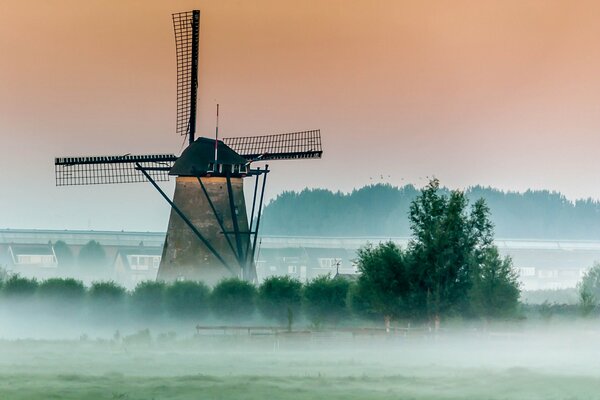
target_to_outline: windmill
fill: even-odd
[[[255,255],[267,175],[270,171],[268,165],[254,168],[253,163],[260,161],[321,158],[322,154],[320,130],[261,136],[232,137],[218,140],[218,127],[216,138],[196,137],[199,36],[200,10],[173,14],[177,61],[177,106],[176,133],[187,137],[188,145],[179,156],[168,154],[79,157],[60,157],[55,159],[55,177],[57,186],[131,183],[149,182],[172,208],[157,279],[168,281],[181,279],[198,280],[213,283],[226,277],[238,277],[251,281],[256,280]],[[251,213],[247,213],[242,181],[247,178],[254,178]],[[168,181],[174,175],[176,180],[175,191],[172,199],[161,189],[157,182]]]

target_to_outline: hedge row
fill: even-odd
[[[289,277],[270,277],[259,286],[234,278],[221,281],[212,289],[200,282],[182,281],[167,284],[159,281],[146,281],[139,284],[131,292],[113,282],[95,282],[88,288],[80,281],[70,278],[54,278],[39,282],[39,281],[14,275],[0,282],[0,304],[14,300],[28,300],[44,307],[71,311],[85,307],[93,314],[106,315],[134,314],[148,318],[163,316],[192,319],[198,319],[212,315],[220,319],[240,321],[251,318],[258,312],[265,318],[291,326],[294,321],[305,315],[313,324],[331,323],[336,324],[343,318],[350,315],[348,296],[351,283],[343,279],[323,276],[304,284],[297,280]]]

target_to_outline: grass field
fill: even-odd
[[[434,337],[378,337],[325,334],[294,337],[207,336],[125,344],[106,340],[79,340],[60,341],[20,340],[0,341],[0,399],[347,399],[600,399],[600,332],[562,332],[551,335],[541,332],[515,335],[482,335],[462,334]]]

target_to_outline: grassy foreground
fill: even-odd
[[[598,369],[598,350],[576,346],[582,339],[557,342],[557,337],[540,339],[449,338],[433,339],[324,337],[277,340],[273,338],[199,338],[161,343],[156,342],[129,346],[107,341],[0,341],[0,399],[231,399],[548,399],[600,399],[600,373]],[[598,338],[585,337],[591,343]]]

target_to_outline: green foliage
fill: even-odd
[[[165,294],[166,284],[161,281],[145,281],[139,283],[135,288],[131,294],[131,304],[135,311],[140,314],[147,317],[157,317],[163,315],[165,308]]]
[[[304,308],[309,319],[314,323],[320,323],[325,322],[335,324],[348,315],[349,308],[347,304],[348,293],[350,285],[349,281],[340,277],[332,278],[328,275],[315,278],[305,285],[303,298]]]
[[[185,281],[177,281],[166,287],[166,308],[171,316],[190,318],[196,318],[204,316],[208,310],[208,300],[210,292],[209,288],[203,282]]]
[[[386,184],[378,184],[363,187],[346,194],[322,189],[306,189],[300,192],[285,192],[279,195],[265,207],[261,224],[264,234],[283,235],[356,236],[398,237],[411,235],[410,227],[406,218],[411,202],[419,195],[419,191],[413,186],[394,187]],[[492,211],[492,222],[498,235],[502,237],[521,238],[574,239],[600,239],[600,232],[597,228],[600,223],[600,202],[588,199],[572,202],[559,193],[547,191],[505,192],[488,187],[474,186],[465,191],[465,197],[472,203],[479,199],[483,198]],[[440,188],[441,194],[448,195],[449,189]]]
[[[108,273],[108,260],[106,256],[104,248],[97,241],[91,240],[80,249],[77,262],[79,267],[94,273]]]
[[[463,311],[468,307],[466,292],[471,288],[472,278],[470,274],[472,253],[474,245],[469,218],[466,212],[467,200],[462,192],[454,191],[447,196],[442,194],[439,189],[439,181],[433,179],[423,190],[411,205],[409,217],[413,236],[408,249],[412,263],[411,280],[414,288],[412,309],[430,317]]]
[[[252,316],[255,310],[255,302],[257,291],[255,286],[248,282],[235,278],[229,278],[221,281],[214,287],[210,297],[210,304],[213,314],[218,317],[226,319],[238,319],[248,318]]]
[[[357,261],[360,273],[355,294],[354,302],[367,305],[368,311],[388,317],[395,318],[405,315],[408,311],[407,303],[410,292],[409,266],[405,255],[397,245],[390,241],[374,247],[370,244],[358,250]]]
[[[273,276],[264,280],[258,290],[257,304],[262,316],[282,322],[293,320],[293,316],[298,314],[300,310],[302,297],[302,284],[296,279],[286,276]]]
[[[404,252],[391,242],[381,244],[376,247],[369,245],[359,250],[357,262],[361,273],[357,287],[353,292],[353,304],[369,305],[370,311],[389,318],[410,317],[436,319],[443,315],[453,315],[494,317],[507,316],[515,313],[520,295],[516,272],[510,259],[501,259],[493,242],[493,225],[490,218],[490,211],[484,200],[477,200],[469,210],[467,197],[460,191],[447,192],[441,189],[438,180],[433,179],[410,204],[409,218],[412,237],[407,248]]]
[[[495,318],[513,316],[517,310],[519,295],[520,295],[519,288],[518,275],[512,264],[511,259],[507,257],[503,259],[499,256],[497,249],[495,247],[491,247],[485,251],[483,262],[480,264],[479,273],[475,275],[474,284],[471,294],[471,299],[474,310],[478,315]]]
[[[600,263],[595,263],[583,276],[577,287],[579,294],[579,302],[582,314],[587,316],[593,312],[598,307],[598,303],[600,299]]]
[[[306,189],[299,193],[288,191],[279,195],[265,207],[261,223],[261,227],[265,233],[277,235],[318,235],[347,236],[349,231],[354,235],[375,236],[379,235],[394,236],[405,235],[408,231],[408,225],[405,216],[410,203],[419,192],[411,185],[399,189],[386,184],[378,184],[364,187],[347,194],[321,189]],[[372,206],[377,203],[377,207]],[[285,224],[280,223],[285,220]]]
[[[4,281],[4,283],[2,286],[2,295],[6,297],[19,298],[30,298],[35,294],[39,284],[37,280],[32,278],[28,278],[22,277],[18,275],[13,275]]]
[[[82,301],[86,293],[86,289],[82,282],[71,278],[50,278],[40,283],[37,289],[37,295],[44,300],[59,301],[69,302],[71,305]]]
[[[89,289],[88,296],[93,309],[96,312],[101,311],[105,311],[109,313],[117,311],[124,305],[126,297],[126,292],[125,288],[112,281],[104,281],[102,282],[94,282]]]
[[[64,241],[60,240],[55,243],[53,247],[57,260],[59,269],[64,272],[73,272],[75,265],[75,258],[69,246],[64,242]]]

